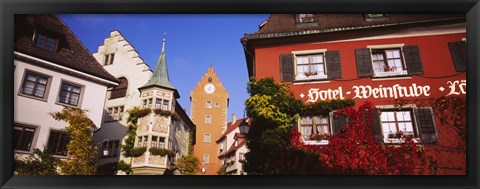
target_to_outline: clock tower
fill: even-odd
[[[202,165],[202,170],[197,174],[204,175],[215,175],[221,166],[220,160],[218,159],[219,151],[216,141],[219,138],[226,127],[227,121],[227,112],[229,100],[229,95],[214,71],[212,66],[209,66],[208,70],[201,79],[196,86],[191,92],[190,98],[191,100],[191,105],[190,116],[193,122],[196,126],[196,143],[194,149],[194,155],[198,157]]]

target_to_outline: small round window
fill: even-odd
[[[208,79],[208,82],[212,82],[212,78],[210,76]]]

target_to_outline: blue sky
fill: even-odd
[[[248,95],[246,89],[248,78],[245,58],[240,40],[245,33],[252,33],[258,31],[258,25],[267,19],[269,15],[252,15],[244,14],[238,15],[210,14],[191,15],[185,14],[169,14],[149,15],[145,14],[131,15],[119,15],[109,14],[99,15],[77,14],[59,15],[63,20],[92,53],[98,51],[98,46],[102,45],[105,38],[109,37],[111,31],[119,30],[135,49],[152,70],[155,68],[156,61],[161,51],[163,33],[167,32],[166,55],[170,81],[180,94],[179,104],[186,109],[190,115],[190,93],[207,70],[209,65],[213,65],[215,71],[230,95],[230,105],[228,111],[228,121],[234,112],[238,118],[243,117],[244,102]]]

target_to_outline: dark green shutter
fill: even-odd
[[[372,59],[371,60],[370,49],[368,48],[363,48],[359,49],[355,49],[355,55],[356,59],[357,71],[358,77],[369,77],[373,76]]]
[[[438,137],[435,126],[432,109],[429,107],[424,107],[420,108],[416,109],[417,128],[419,132],[422,143],[434,143],[438,141]]]
[[[338,113],[338,117],[335,119],[332,115],[333,121],[332,120],[333,126],[333,134],[336,135],[334,134],[338,134],[340,133],[343,126],[347,124],[347,117],[345,115],[339,114]],[[335,114],[335,112],[334,111],[333,115]]]
[[[459,41],[457,42],[451,42],[448,44],[450,49],[451,54],[452,56],[456,71],[458,72],[462,72],[466,70],[467,55],[466,44],[464,41]]]
[[[281,81],[284,82],[292,82],[294,79],[294,67],[293,54],[281,54],[280,57],[280,65]]]
[[[339,51],[327,51],[325,54],[326,59],[327,71],[328,79],[331,79],[342,78],[342,74],[340,60],[340,55]]]
[[[423,66],[422,63],[418,46],[405,46],[401,49],[403,49],[403,51],[405,62],[407,68],[408,74],[415,75],[424,74]]]
[[[377,142],[383,143],[383,137],[384,139],[382,132],[381,125],[380,114],[381,110],[377,109],[376,109],[373,116],[372,125],[372,129],[375,135],[375,140],[376,138]]]

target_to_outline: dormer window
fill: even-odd
[[[35,48],[36,47],[52,52],[55,52],[57,48],[58,44],[58,38],[56,38],[42,34],[38,34],[36,38],[35,44]]]
[[[308,23],[315,22],[315,19],[313,14],[297,14],[297,22],[302,23]]]
[[[368,22],[373,21],[384,21],[389,20],[389,15],[387,14],[364,14],[365,20],[366,21]]]

